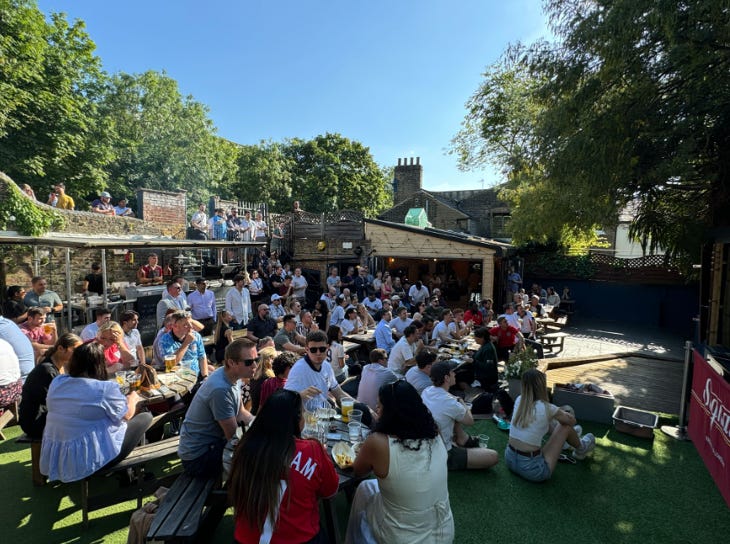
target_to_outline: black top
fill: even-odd
[[[22,392],[22,397],[19,407],[19,423],[23,431],[30,437],[34,439],[41,439],[46,422],[47,411],[46,402],[47,394],[52,380],[59,375],[59,371],[51,360],[47,358],[33,369],[27,377]]]
[[[247,331],[254,335],[258,339],[268,336],[273,337],[278,331],[277,322],[271,318],[262,319],[257,315],[247,323],[246,327]]]
[[[3,312],[3,316],[11,320],[13,320],[18,317],[25,313],[27,309],[26,305],[21,301],[11,299],[4,302]]]
[[[225,349],[229,343],[229,341],[225,334],[231,327],[224,322],[221,322],[220,335],[217,340],[215,344],[215,348],[216,362],[222,365],[224,357]]]
[[[88,287],[88,291],[95,293],[99,295],[103,294],[103,274],[94,274],[92,273],[87,275],[84,279],[89,283]]]

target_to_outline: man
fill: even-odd
[[[182,311],[177,311],[172,314],[172,329],[167,333],[162,335],[160,339],[160,350],[163,356],[175,355],[177,364],[188,367],[203,379],[207,378],[209,371],[207,358],[202,338],[194,329],[193,323],[189,313]]]
[[[450,326],[453,321],[453,312],[447,309],[442,311],[441,318],[442,320],[433,328],[432,338],[435,340],[437,344],[441,344],[454,341],[455,339],[450,328]]]
[[[330,267],[330,273],[326,280],[326,284],[329,290],[333,288],[335,292],[334,294],[335,296],[339,295],[341,284],[341,280],[336,267]]]
[[[278,351],[288,351],[302,355],[306,354],[306,348],[302,345],[306,342],[306,338],[296,334],[296,320],[294,314],[286,314],[283,319],[283,326],[274,337],[275,346]]]
[[[269,317],[276,321],[278,323],[283,321],[283,318],[286,313],[281,302],[281,296],[277,294],[273,294],[271,297],[271,305],[269,309],[270,313]]]
[[[498,464],[498,454],[494,450],[478,447],[478,440],[468,435],[463,429],[463,425],[473,425],[474,421],[473,416],[463,400],[450,394],[448,389],[457,383],[454,373],[457,364],[449,361],[443,361],[432,365],[430,374],[433,385],[426,388],[421,395],[424,403],[431,412],[438,426],[440,435],[448,452],[447,466],[449,470],[480,469],[486,469]]]
[[[137,328],[139,323],[139,314],[132,310],[123,311],[120,317],[120,324],[124,332],[124,340],[129,350],[134,357],[135,361],[133,366],[146,362],[145,353],[140,334]]]
[[[95,339],[100,327],[105,323],[109,322],[111,318],[111,310],[107,308],[97,308],[94,313],[95,317],[95,321],[85,326],[81,332],[80,337],[85,342],[89,342]]]
[[[514,267],[510,267],[509,272],[507,279],[508,283],[508,288],[511,293],[517,293],[522,285],[522,279],[519,273],[515,271]]]
[[[514,311],[514,307],[512,303],[507,303],[503,306],[504,310],[504,314],[502,314],[498,317],[505,317],[509,326],[519,329],[520,328],[519,317]]]
[[[308,282],[307,281],[302,274],[302,271],[300,267],[296,267],[292,279],[292,295],[298,299],[303,302],[306,301],[306,290],[308,286]]]
[[[340,295],[344,289],[351,289],[354,287],[355,271],[354,267],[349,266],[347,270],[347,274],[341,279]]]
[[[430,376],[433,363],[437,360],[437,355],[435,351],[430,349],[424,349],[416,355],[416,366],[411,367],[406,373],[405,378],[417,391],[420,396],[426,388],[432,385]]]
[[[114,212],[116,216],[134,217],[134,213],[131,208],[127,207],[127,198],[120,198],[117,204],[114,208]]]
[[[197,211],[192,215],[190,223],[191,227],[194,229],[195,239],[207,239],[208,237],[207,221],[206,206],[204,203],[199,203]]]
[[[534,317],[544,317],[544,311],[542,306],[540,303],[540,297],[537,295],[532,295],[530,299],[530,305],[528,309]]]
[[[201,333],[204,336],[212,334],[217,318],[217,311],[215,295],[213,291],[207,289],[207,284],[204,278],[198,278],[196,281],[196,289],[186,298],[191,311],[192,318],[202,323],[205,327]]]
[[[220,208],[214,210],[214,215],[210,218],[208,222],[209,238],[213,240],[225,240],[227,237],[227,224],[224,210]]]
[[[402,378],[409,368],[416,364],[416,350],[418,339],[418,329],[412,324],[404,329],[404,334],[393,347],[388,358],[387,365],[389,369]]]
[[[114,216],[115,214],[113,205],[111,203],[111,194],[105,191],[100,193],[99,198],[93,201],[91,207],[91,211],[97,213],[109,216]]]
[[[226,223],[228,240],[241,240],[242,220],[239,216],[236,208],[231,208]]]
[[[60,209],[64,209],[73,210],[75,207],[74,199],[65,193],[65,183],[57,183],[54,188],[57,198],[56,207]]]
[[[403,335],[405,330],[413,321],[412,319],[408,317],[408,312],[405,306],[399,306],[395,311],[397,317],[391,320],[390,324],[395,336],[400,339]]]
[[[440,318],[444,310],[440,303],[440,299],[436,296],[432,296],[429,304],[424,311],[424,314],[430,316],[436,320]]]
[[[162,268],[158,263],[158,254],[153,253],[148,256],[148,264],[140,267],[137,272],[137,280],[140,285],[159,285],[163,283],[163,272]]]
[[[34,350],[35,355],[34,360],[37,360],[44,355],[46,351],[52,347],[57,342],[57,331],[54,323],[51,327],[51,331],[47,333],[44,328],[45,316],[46,318],[44,309],[37,307],[30,307],[28,310],[28,318],[20,327],[21,331],[28,337]]]
[[[164,355],[160,341],[163,336],[171,331],[174,320],[172,315],[176,310],[169,310],[164,320],[163,325],[157,333],[152,345],[152,351],[153,355],[152,362],[153,366],[157,368],[164,368]]]
[[[104,282],[100,264],[95,262],[91,266],[91,272],[84,277],[82,288],[83,294],[92,294],[101,295],[103,294]]]
[[[308,310],[302,310],[300,314],[300,321],[301,322],[297,323],[296,330],[297,334],[305,338],[307,337],[309,333],[314,331],[319,330],[317,323],[313,320],[312,313]]]
[[[381,319],[375,329],[374,335],[376,342],[376,347],[384,350],[389,354],[395,343],[392,335],[392,331],[390,327],[391,315],[390,311],[382,313]]]
[[[371,316],[375,317],[376,314],[382,310],[383,306],[382,301],[376,295],[375,291],[371,289],[368,292],[368,296],[362,302]]]
[[[436,342],[433,332],[435,327],[435,323],[432,317],[427,316],[423,316],[421,320],[422,328],[420,331],[420,338],[419,342],[424,346],[435,346]]]
[[[17,324],[24,322],[27,318],[27,308],[23,301],[27,290],[17,285],[12,285],[7,289],[6,296],[6,300],[3,306],[3,315]]]
[[[349,304],[349,299],[347,299],[345,295],[342,294],[337,296],[336,302],[337,304],[334,310],[331,312],[329,326],[340,326],[342,322],[345,318],[345,309]]]
[[[264,303],[260,303],[257,309],[257,315],[247,323],[247,338],[256,344],[262,339],[266,337],[272,337],[276,334],[278,329],[276,320],[272,319],[270,316],[269,306]]]
[[[363,367],[357,397],[358,402],[365,403],[371,410],[375,411],[378,400],[378,393],[382,385],[392,383],[400,379],[394,372],[387,367],[388,363],[388,357],[385,351],[381,349],[373,349],[370,354],[370,359],[371,363]]]
[[[328,393],[332,394],[338,402],[345,398],[352,398],[341,389],[334,375],[331,365],[325,361],[328,348],[327,341],[327,335],[321,331],[315,331],[306,338],[306,354],[294,364],[290,372],[284,388],[290,390],[299,392],[304,399],[315,400],[322,405],[328,402]]]
[[[178,453],[186,473],[192,476],[208,477],[218,475],[222,468],[222,455],[225,445],[235,434],[240,425],[249,424],[254,418],[243,406],[241,396],[240,380],[252,378],[257,368],[258,353],[254,344],[247,339],[238,339],[228,345],[225,351],[223,366],[211,374],[210,378],[203,383],[194,397],[182,423]]]
[[[518,329],[509,325],[505,316],[500,316],[497,321],[498,325],[489,330],[489,334],[496,343],[496,349],[499,360],[504,362],[508,361],[510,353],[516,346],[520,346],[525,341]]]
[[[35,306],[42,308],[46,314],[46,322],[55,322],[54,312],[60,312],[63,308],[63,304],[58,294],[51,290],[46,289],[47,283],[44,277],[36,276],[31,279],[32,291],[26,293],[23,303],[28,307]]]
[[[233,279],[234,285],[227,292],[225,298],[225,310],[232,314],[235,322],[232,322],[232,329],[239,330],[245,327],[252,314],[252,309],[250,295],[248,289],[244,286],[245,282],[245,276],[241,274],[237,274]]]
[[[327,291],[322,293],[320,300],[324,301],[327,307],[327,312],[332,312],[336,305],[337,292],[334,287],[329,287]]]
[[[356,291],[357,296],[359,300],[365,300],[368,290],[372,288],[372,284],[368,277],[368,271],[366,267],[359,267],[359,271],[358,275],[354,278],[353,282],[353,286]]]
[[[19,361],[21,375],[21,379],[25,382],[26,378],[34,368],[36,359],[33,347],[29,338],[25,335],[17,324],[10,320],[0,315],[0,338],[8,342],[12,347]]]
[[[251,217],[251,213],[248,209],[244,211],[244,216],[241,220],[240,225],[241,240],[246,241],[253,241],[253,236],[254,224]]]
[[[172,280],[167,283],[167,287],[166,291],[158,302],[156,308],[156,322],[158,327],[162,326],[166,314],[169,309],[172,309],[185,311],[187,308],[185,301],[181,296],[182,290],[182,286],[177,282]]]

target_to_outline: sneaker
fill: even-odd
[[[595,447],[595,438],[593,434],[589,433],[581,438],[581,446],[574,451],[574,457],[579,460],[583,460]]]
[[[579,439],[581,438],[582,433],[582,429],[581,425],[575,425],[574,428],[576,432]],[[572,445],[571,447],[567,441],[566,441],[563,446],[562,450],[565,451],[572,449]]]

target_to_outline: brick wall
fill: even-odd
[[[173,192],[152,190],[142,188],[137,190],[137,200],[139,204],[139,212],[142,220],[158,225],[165,234],[178,238],[185,238],[187,221],[187,199],[185,190],[178,190]]]
[[[408,158],[398,159],[398,164],[394,169],[394,178],[396,182],[394,201],[396,204],[422,188],[423,167],[420,164],[420,157],[416,157],[415,162],[412,156],[408,165]]]

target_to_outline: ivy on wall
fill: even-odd
[[[7,184],[4,197],[0,203],[0,230],[14,230],[23,235],[39,237],[51,230],[62,230],[65,226],[65,219],[59,214],[52,210],[46,210],[35,204],[32,200],[21,193],[20,189],[12,184]]]

